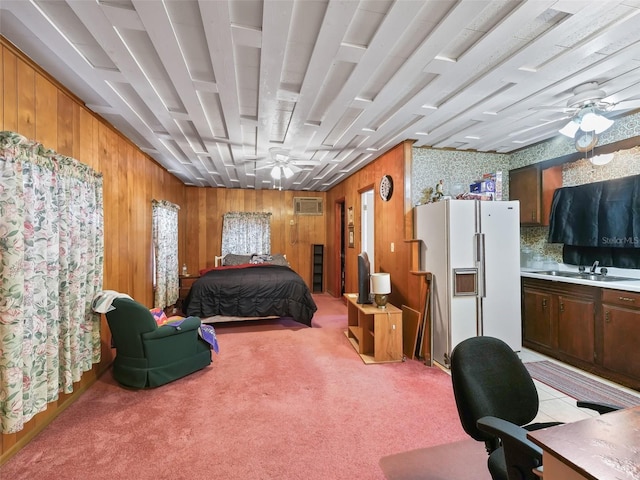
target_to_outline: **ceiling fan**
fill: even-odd
[[[272,178],[279,179],[283,177],[290,178],[295,174],[303,170],[301,167],[310,166],[315,166],[320,164],[320,160],[310,160],[298,159],[291,157],[289,150],[277,147],[273,147],[269,149],[269,158],[265,159],[256,159],[251,161],[260,162],[263,160],[267,160],[267,162],[256,167],[255,170],[270,169]]]
[[[603,99],[607,97],[607,93],[595,82],[589,82],[579,85],[572,90],[573,95],[567,100],[565,107],[557,106],[541,106],[533,108],[539,110],[553,110],[560,111],[571,114],[573,116],[579,114],[582,110],[590,108],[602,112],[607,112],[621,110],[630,110],[640,108],[640,100],[630,100],[618,102],[608,102]]]
[[[608,112],[619,110],[629,110],[640,108],[640,100],[633,100],[617,102],[603,101],[608,96],[596,81],[579,85],[572,90],[573,95],[566,101],[566,107],[552,106],[542,106],[535,109],[557,110],[567,113],[568,122],[558,132],[576,141],[576,150],[585,152],[593,148],[598,140],[597,135],[605,131],[613,125],[614,121],[606,117]]]

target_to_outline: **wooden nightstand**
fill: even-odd
[[[179,296],[175,306],[179,309],[181,309],[184,301],[186,298],[193,284],[196,280],[201,277],[198,275],[179,275]]]

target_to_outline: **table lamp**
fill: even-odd
[[[370,275],[372,287],[371,291],[374,295],[374,300],[378,308],[385,309],[388,299],[388,295],[391,291],[390,274],[388,273],[375,273]]]

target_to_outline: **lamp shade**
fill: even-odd
[[[279,166],[274,166],[272,170],[271,169],[271,174],[272,178],[276,179],[280,179],[281,177],[281,171]]]
[[[580,128],[584,131],[593,131],[597,134],[601,133],[609,128],[613,125],[613,121],[595,112],[591,111],[583,116],[580,124]]]
[[[371,293],[376,294],[387,294],[391,293],[390,273],[375,273],[370,275],[372,286]]]
[[[589,107],[582,110],[576,118],[568,122],[559,132],[560,133],[570,138],[574,138],[578,129],[586,132],[590,132],[592,131],[598,134],[602,133],[613,125],[614,121],[607,118],[599,113],[592,107]]]
[[[614,153],[610,153],[608,154],[603,154],[593,157],[589,158],[589,160],[593,165],[597,165],[599,166],[608,164],[614,157]]]
[[[294,175],[294,173],[292,169],[289,166],[285,166],[281,168],[284,174],[285,178],[289,179],[290,178]]]
[[[578,123],[573,120],[572,120],[566,124],[563,128],[559,130],[559,134],[560,133],[570,138],[574,138],[580,126]]]

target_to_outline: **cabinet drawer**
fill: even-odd
[[[631,308],[640,308],[640,293],[630,292],[620,290],[616,290],[602,289],[602,303],[617,305],[623,306]]]

